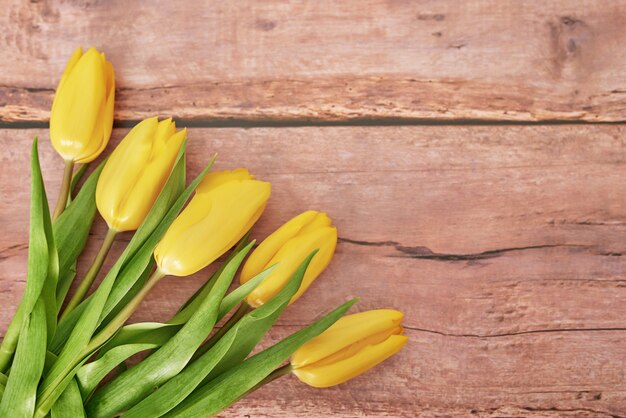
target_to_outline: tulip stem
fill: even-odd
[[[140,290],[108,324],[97,334],[93,337],[83,354],[90,355],[101,346],[121,328],[129,317],[133,314],[150,290],[166,275],[157,268],[152,274],[144,285]]]
[[[86,164],[81,164],[74,174],[70,185],[70,189],[68,195],[68,205],[73,201],[73,195],[75,195],[78,184],[84,176],[89,168],[90,163],[84,163]]]
[[[100,248],[91,266],[70,300],[60,318],[62,320],[75,308],[80,304],[91,287],[101,268],[110,250],[118,231],[111,228],[108,228],[107,232]]]
[[[246,314],[252,310],[252,308],[246,302],[242,302],[238,309],[235,312],[220,329],[219,329],[202,345],[198,349],[194,354],[192,358],[192,361],[198,358],[204,354],[216,344],[238,321]]]
[[[74,162],[73,160],[66,160],[65,163],[63,178],[61,185],[57,202],[52,218],[53,222],[58,218],[67,206],[68,197],[70,190],[71,182],[73,174]]]

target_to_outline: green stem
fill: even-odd
[[[100,271],[103,264],[118,232],[111,228],[109,228],[102,244],[91,266],[70,300],[60,318],[60,321],[64,319],[73,309],[81,303],[94,281]]]
[[[83,176],[84,176],[89,167],[90,163],[84,163],[86,164],[81,164],[77,171],[74,174],[70,185],[70,189],[68,195],[68,206],[73,199],[73,195],[76,194],[76,189]]]
[[[34,416],[36,418],[43,418],[48,414],[52,406],[56,400],[53,396],[56,390],[72,372],[85,359],[90,356],[115,334],[118,330],[134,312],[148,293],[165,274],[157,269],[150,277],[143,287],[113,319],[97,334],[92,338],[86,348],[77,356],[75,360],[64,369],[42,392],[38,397],[36,410]]]
[[[218,342],[240,319],[246,314],[252,310],[252,309],[246,302],[242,302],[238,309],[218,331],[214,334],[202,345],[198,349],[194,354],[192,358],[192,361],[200,357],[204,354]]]
[[[95,351],[117,332],[117,331],[135,311],[144,298],[157,283],[161,279],[166,276],[158,268],[150,277],[145,284],[140,290],[126,305],[98,334],[93,337],[85,350],[85,355],[89,355]]]
[[[53,222],[59,217],[66,207],[70,190],[70,187],[73,174],[74,162],[73,160],[66,160],[65,163],[63,178],[61,185],[57,202],[52,218]]]

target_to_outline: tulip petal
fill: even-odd
[[[318,212],[309,210],[293,218],[284,224],[270,235],[255,249],[246,262],[242,270],[240,278],[240,283],[244,283],[264,269],[268,267],[270,261],[284,244],[290,239],[294,237],[309,223],[317,216]]]
[[[103,67],[101,63],[101,58],[96,50],[92,48],[85,53],[75,65],[65,81],[62,92],[59,96],[57,109],[59,113],[57,120],[61,125],[62,131],[57,145],[74,159],[81,154],[87,142],[91,139],[94,128],[96,126],[105,96]]]
[[[81,50],[77,49],[70,59],[60,82],[54,99],[50,117],[50,128],[51,142],[58,153],[66,160],[83,163],[95,159],[107,144],[111,131],[114,94],[114,77],[112,67],[96,49],[92,48],[81,55]]]
[[[402,312],[395,310],[380,309],[367,311],[345,316],[338,321],[321,335],[305,344],[293,355],[291,363],[295,367],[299,368],[314,364],[338,352],[371,336],[390,330],[397,329],[401,322],[403,317]]]
[[[64,83],[70,73],[78,61],[83,55],[82,48],[78,47],[74,52],[68,61],[65,68],[57,87],[57,91],[61,90]],[[53,105],[54,108],[54,102]],[[56,95],[55,98],[56,100]]]
[[[330,218],[328,217],[326,213],[321,212],[316,214],[316,216],[309,222],[303,226],[299,233],[302,234],[310,232],[322,227],[331,226],[332,223]]]
[[[185,276],[192,274],[205,267],[224,253],[245,234],[245,228],[256,222],[270,195],[271,187],[269,183],[253,180],[231,180],[207,191],[197,193],[185,209],[171,226],[155,250],[155,258],[160,269],[168,275]]]
[[[337,236],[336,227],[322,227],[308,233],[294,237],[287,241],[267,264],[269,266],[277,264],[277,267],[268,278],[249,295],[246,300],[252,307],[258,307],[274,296],[286,283],[303,259],[314,250],[319,249],[308,268],[301,286],[292,299],[291,304],[309,287],[314,280],[328,265],[335,251]]]
[[[128,214],[120,213],[120,209],[123,205],[137,179],[141,176],[142,170],[149,158],[152,145],[151,140],[158,125],[157,118],[150,118],[139,123],[128,133],[111,155],[104,168],[96,189],[96,203],[99,211],[110,227],[119,230],[125,230],[124,224],[127,220]]]
[[[113,66],[107,61],[105,64],[105,73],[107,93],[107,97],[100,115],[99,122],[94,131],[89,147],[85,149],[83,156],[77,159],[77,162],[83,164],[93,161],[101,154],[108,144],[112,131],[115,94],[115,87]]]
[[[331,364],[320,366],[313,365],[301,368],[296,368],[293,372],[301,381],[313,387],[322,388],[338,385],[363,373],[395,354],[402,348],[409,338],[403,335],[392,335],[386,340],[378,344],[367,346],[353,356],[341,361]]]
[[[206,193],[225,183],[236,180],[250,180],[254,179],[254,176],[250,175],[247,169],[243,168],[239,168],[231,171],[222,171],[209,173],[205,178],[196,191],[198,193]]]
[[[172,123],[170,119],[166,124],[158,123],[156,117],[142,121],[132,129],[116,149],[107,162],[105,172],[99,185],[97,198],[100,212],[111,228],[120,231],[136,230],[142,222],[152,206],[168,178],[175,162],[178,152],[186,137],[186,129],[173,134],[171,138],[162,138],[171,132]]]

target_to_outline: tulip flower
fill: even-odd
[[[111,134],[113,118],[115,79],[113,67],[103,54],[92,48],[83,54],[82,49],[78,48],[69,60],[57,88],[50,115],[50,134],[52,145],[65,161],[65,171],[61,190],[53,218],[58,217],[65,207],[75,163],[87,163],[97,158],[107,145]]]
[[[158,269],[163,275],[184,276],[191,275],[212,263],[240,240],[259,218],[265,207],[270,195],[271,187],[270,183],[256,180],[246,169],[236,169],[238,170],[209,173],[197,188],[194,196],[187,206],[173,222],[156,248],[154,254]]]
[[[244,266],[240,278],[242,284],[272,265],[278,264],[270,275],[247,296],[246,300],[247,304],[253,307],[257,307],[267,302],[283,288],[301,263],[309,254],[317,249],[318,251],[311,261],[304,277],[300,288],[290,301],[292,303],[299,298],[328,265],[334,254],[337,241],[337,229],[331,225],[331,219],[324,213],[313,211],[306,211],[287,222],[265,239],[251,255]]]
[[[289,367],[299,380],[313,387],[323,388],[341,384],[363,373],[398,352],[409,339],[403,335],[403,329],[401,323],[403,316],[401,312],[394,310],[372,310],[343,317],[317,337],[301,346],[292,356],[291,363]]]
[[[156,116],[138,123],[126,136],[111,154],[99,178],[96,191],[96,202],[98,210],[110,228],[118,232],[136,230],[142,223],[161,191],[172,169],[180,148],[186,137],[186,128],[177,132],[175,122],[170,118],[159,122]]]
[[[177,132],[175,123],[170,118],[159,122],[157,116],[138,123],[126,136],[111,154],[105,165],[99,178],[96,190],[96,205],[101,215],[107,223],[109,228],[102,245],[91,267],[67,306],[64,315],[66,315],[81,302],[98,273],[118,232],[136,230],[146,217],[164,186],[172,169],[181,146],[186,138],[186,128]]]

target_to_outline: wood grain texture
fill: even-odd
[[[626,0],[606,1],[559,0],[547,2],[508,0],[483,0],[467,2],[448,0],[396,1],[392,0],[310,1],[247,0],[235,2],[205,1],[169,2],[0,0],[2,67],[0,74],[0,122],[47,121],[53,91],[66,61],[77,44],[104,49],[117,70],[118,90],[117,120],[135,120],[157,113],[205,123],[228,123],[233,120],[260,123],[302,123],[338,121],[492,120],[534,121],[551,120],[626,121],[626,50]]]
[[[626,410],[626,262],[623,255],[626,248],[626,127],[617,125],[565,125],[561,126],[456,126],[241,128],[189,129],[189,173],[195,175],[213,152],[218,152],[217,169],[244,166],[273,184],[273,194],[266,212],[255,228],[254,237],[262,238],[293,215],[310,208],[327,211],[338,226],[341,241],[331,267],[285,315],[262,346],[271,344],[351,296],[362,296],[357,310],[392,307],[404,310],[409,344],[398,356],[347,384],[326,390],[312,390],[291,377],[267,386],[229,410],[224,416],[318,417],[511,416],[560,417],[622,417]],[[42,165],[53,202],[62,170],[61,160],[51,149],[46,130],[0,130],[0,293],[0,332],[4,331],[23,290],[27,251],[29,141],[35,133],[41,136]],[[189,278],[162,281],[132,320],[165,320],[205,278],[206,273]],[[99,221],[84,258],[91,258],[105,229]],[[129,236],[122,236],[112,252],[119,254]],[[113,144],[126,132],[116,129]]]

